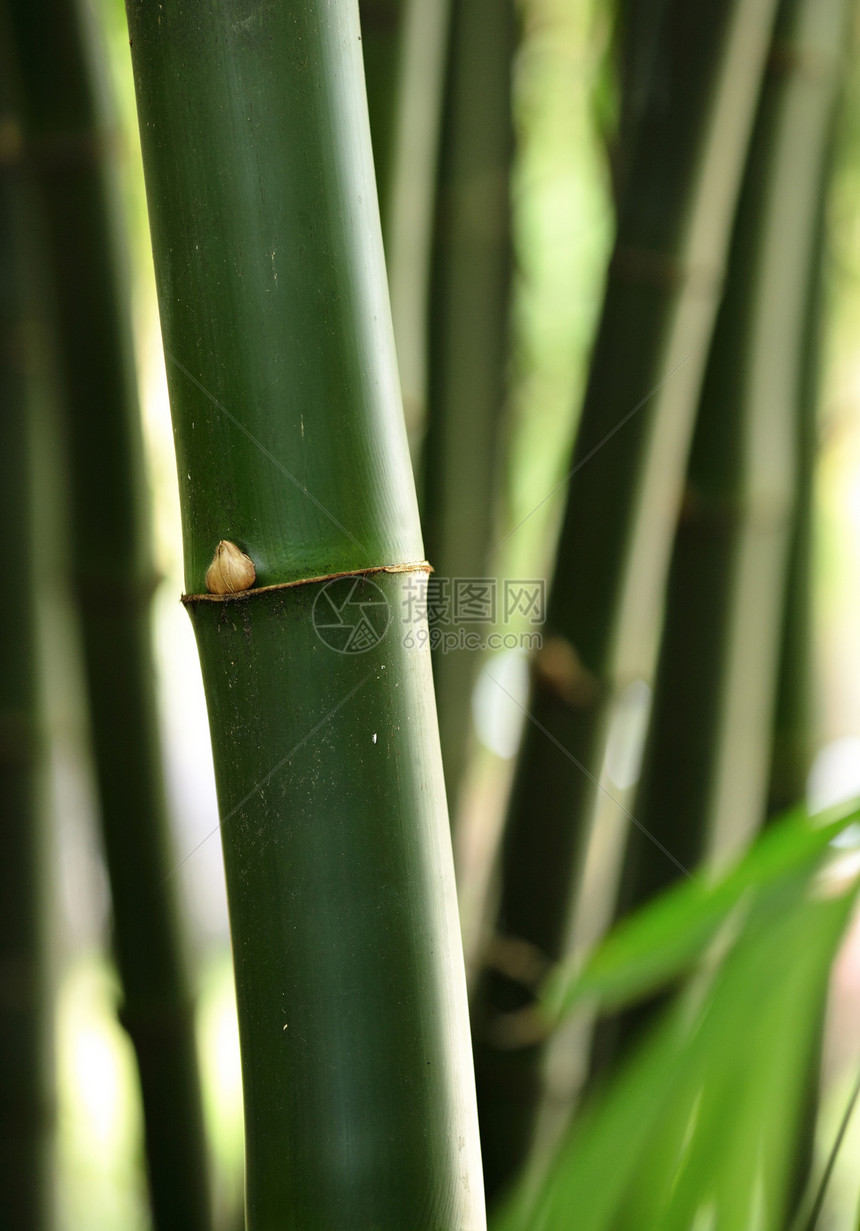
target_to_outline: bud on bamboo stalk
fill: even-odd
[[[212,562],[205,576],[205,582],[208,592],[215,594],[226,594],[244,591],[252,587],[256,579],[256,571],[252,560],[233,543],[223,539],[218,545]]]

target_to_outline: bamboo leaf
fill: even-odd
[[[841,815],[828,814],[828,820],[814,824],[799,808],[763,835],[744,858],[714,883],[702,877],[675,885],[618,924],[579,971],[572,963],[562,966],[552,976],[545,992],[545,1005],[554,1020],[574,1009],[584,1000],[595,996],[606,1011],[627,1004],[689,971],[730,915],[752,894],[761,893],[779,878],[808,873],[809,865],[845,830],[860,819],[860,812],[855,808]]]
[[[686,1231],[699,1224],[725,1231],[743,1226],[771,1231],[783,1225],[792,1164],[804,1108],[806,1073],[816,1042],[831,960],[851,913],[857,888],[856,878],[837,888],[817,886],[814,879],[827,845],[847,817],[816,834],[825,842],[801,841],[793,823],[784,826],[781,856],[763,860],[752,854],[744,880],[750,901],[731,944],[705,982],[677,1001],[623,1067],[596,1090],[549,1160],[535,1157],[492,1223],[495,1231],[561,1231],[574,1221],[579,1231]]]

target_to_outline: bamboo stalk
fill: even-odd
[[[118,213],[107,163],[116,136],[105,126],[92,35],[76,5],[65,0],[43,0],[35,5],[12,5],[11,19],[26,108],[28,155],[40,195],[53,297],[57,370],[69,475],[72,561],[70,571],[80,622],[102,833],[112,895],[114,949],[122,984],[120,1016],[135,1048],[142,1095],[147,1169],[155,1227],[207,1228],[210,1224],[208,1178],[192,1008],[173,887],[163,883],[174,862],[169,839],[154,688],[149,611],[155,580],[148,538],[148,510],[124,271],[118,238]]]
[[[402,395],[411,451],[417,460],[426,415],[427,385],[427,324],[435,186],[448,46],[449,0],[361,0],[360,9],[365,75],[376,177]]]
[[[625,192],[578,434],[546,624],[545,652],[538,660],[503,839],[496,932],[475,997],[475,1050],[487,1188],[493,1193],[509,1178],[527,1152],[540,1093],[541,1047],[507,1031],[507,1013],[531,1002],[534,990],[508,959],[516,951],[533,955],[525,969],[539,969],[562,954],[604,751],[607,714],[611,700],[629,679],[650,672],[672,531],[704,362],[718,303],[728,239],[775,6],[759,0],[737,3],[716,0],[695,6],[670,1],[660,38],[659,69],[642,121]]]
[[[0,1223],[10,1231],[48,1231],[54,1224],[53,1147],[55,1113],[51,1048],[52,1025],[47,933],[46,852],[47,838],[38,780],[44,771],[37,674],[33,453],[36,441],[36,421],[45,390],[39,375],[38,329],[34,271],[33,200],[28,196],[21,165],[22,141],[4,11],[0,11],[0,398],[0,517],[10,546],[6,596],[0,608],[0,895],[3,906],[3,925],[0,929],[0,1178]]]
[[[833,170],[835,125],[831,123],[828,146],[824,154],[810,265],[810,281],[806,291],[807,307],[798,382],[795,501],[789,536],[788,564],[782,618],[766,814],[766,821],[774,821],[788,809],[806,801],[808,777],[814,756],[816,727],[813,700],[813,631],[812,574],[814,554],[814,493],[819,444],[819,381],[823,326],[824,271],[827,254],[826,228],[829,187]],[[789,1194],[786,1222],[804,1212],[814,1165],[821,1081],[821,1066],[826,1018],[823,1006],[818,1029],[819,1041],[813,1051],[804,1091],[804,1111],[792,1169],[793,1181]],[[845,4],[844,24],[847,28],[852,6]]]
[[[440,582],[440,599],[453,609],[444,619],[456,618],[457,579],[481,578],[487,572],[487,555],[493,528],[507,386],[512,261],[511,242],[510,179],[513,144],[511,109],[512,60],[516,41],[516,13],[512,0],[471,0],[452,8],[446,91],[439,164],[428,330],[429,402],[422,458],[422,508],[427,550]],[[434,675],[449,803],[453,811],[469,745],[471,729],[471,696],[479,657],[472,651],[438,646],[434,653]]]
[[[384,239],[396,345],[405,416],[413,459],[420,458],[420,440],[426,417],[427,385],[427,326],[436,185],[449,38],[450,0],[404,0],[404,9],[397,98],[397,118],[388,186],[389,203],[383,210]]]
[[[404,644],[427,625],[400,626],[424,576],[423,551],[398,393],[362,75],[357,7],[351,2],[222,0],[202,13],[172,0],[158,8],[133,0],[128,7],[160,309],[177,446],[188,604],[199,647],[213,740],[236,977],[246,1121],[246,1206],[249,1231],[288,1225],[311,1229],[479,1229],[484,1222],[463,968],[428,652]],[[257,584],[244,593],[213,600],[201,592],[213,552],[220,540],[233,541],[254,562]]]
[[[387,220],[396,134],[398,125],[400,69],[405,0],[359,0],[361,35],[365,81],[378,195],[384,235],[387,233]]]
[[[811,275],[799,391],[796,449],[796,490],[781,637],[767,812],[773,818],[806,798],[807,781],[815,750],[815,727],[812,692],[812,569],[814,546],[814,495],[816,466],[818,455],[818,393],[822,324],[823,273],[826,256],[826,207],[829,171],[823,174],[814,255],[810,263]]]
[[[654,78],[658,58],[662,25],[667,7],[667,0],[615,0],[613,7],[613,36],[610,51],[617,79],[618,111],[617,122],[609,144],[610,165],[616,202],[623,199],[631,158],[637,145],[639,128],[653,91],[662,87]]]
[[[806,414],[810,294],[818,275],[820,223],[847,9],[843,0],[783,0],[738,210],[725,295],[712,344],[688,470],[687,496],[676,536],[652,717],[641,782],[632,808],[638,822],[689,869],[706,858],[724,860],[740,849],[764,819],[785,582],[798,476],[797,445],[800,423]],[[639,830],[630,833],[620,909],[629,910],[676,879],[678,870]],[[622,1029],[623,1038],[635,1032],[635,1014]]]

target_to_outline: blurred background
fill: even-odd
[[[605,135],[614,111],[609,69],[613,14],[608,0],[519,0],[520,33],[513,73],[515,147],[512,196],[515,263],[512,358],[508,372],[504,431],[507,442],[498,537],[519,526],[493,559],[497,577],[548,577],[564,495],[563,487],[613,233],[613,214]],[[131,296],[159,579],[154,606],[158,696],[176,866],[171,878],[189,919],[206,1115],[214,1154],[213,1174],[219,1227],[238,1226],[242,1182],[241,1086],[218,821],[204,699],[191,626],[178,600],[183,590],[181,537],[173,447],[151,263],[125,16],[118,0],[91,0],[121,124],[121,184],[131,239]],[[49,730],[57,1001],[56,1044],[59,1108],[58,1198],[62,1231],[149,1227],[141,1149],[141,1116],[132,1049],[117,1019],[118,984],[109,955],[110,899],[99,844],[80,661],[70,597],[58,582],[39,612]],[[819,409],[821,442],[815,488],[814,680],[815,757],[808,783],[810,804],[816,809],[860,794],[860,81],[856,59],[851,57],[841,108],[836,169],[827,222],[826,341]],[[488,656],[473,687],[468,761],[456,805],[455,839],[467,955],[474,956],[488,868],[518,743],[528,683],[525,653],[515,649]],[[823,1137],[830,1141],[860,1065],[860,927],[851,929],[834,972],[824,1067]],[[848,1231],[860,1196],[860,1119],[855,1121],[831,1185],[826,1227]],[[643,734],[634,699],[632,717],[620,736],[618,786],[630,787]],[[520,702],[509,701],[487,682],[488,671]],[[412,412],[411,435],[420,443],[420,416]]]

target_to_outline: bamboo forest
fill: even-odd
[[[124,0],[0,0],[0,496],[12,572],[0,610],[0,1226],[1,1231],[860,1231],[860,485],[860,8],[842,0]]]

